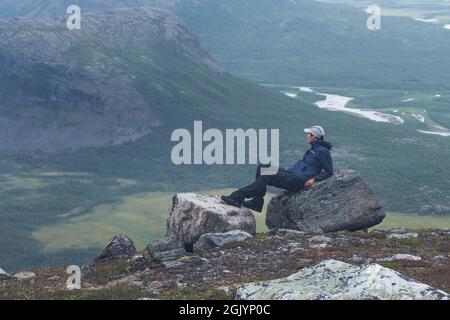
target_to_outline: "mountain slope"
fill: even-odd
[[[180,102],[172,95],[178,89],[165,73],[170,71],[172,78],[182,78],[189,74],[193,93],[186,100],[199,98],[200,90],[207,90],[201,83],[208,83],[211,76],[220,79],[220,67],[200,47],[197,41],[186,29],[183,23],[172,14],[161,10],[124,10],[102,15],[88,15],[84,17],[82,31],[71,31],[66,28],[63,21],[49,21],[24,18],[0,22],[0,94],[2,101],[0,108],[2,150],[49,150],[120,143],[139,138],[165,123],[166,119],[161,112]],[[160,70],[167,60],[171,60],[171,70]],[[138,91],[140,87],[145,90],[146,98]]]
[[[366,21],[369,16],[361,10],[348,5],[321,3],[310,0],[160,0],[140,0],[118,1],[86,0],[79,3],[83,12],[96,11],[119,7],[160,6],[174,11],[182,18],[212,56],[222,63],[228,71],[256,81],[283,84],[305,84],[313,86],[356,87],[362,88],[391,89],[448,90],[450,86],[448,76],[449,72],[450,31],[443,29],[441,25],[428,24],[409,18],[382,16],[382,30],[374,32],[367,29]],[[28,0],[29,4],[18,8],[15,1],[5,0],[0,9],[4,16],[64,16],[69,2]]]
[[[254,170],[251,166],[245,167],[174,166],[170,157],[172,144],[170,137],[173,130],[180,128],[192,129],[193,120],[203,120],[205,128],[282,128],[282,149],[298,146],[297,137],[289,137],[288,132],[296,132],[327,113],[300,103],[304,111],[297,115],[299,104],[277,92],[223,72],[173,14],[159,9],[124,9],[84,16],[82,31],[68,31],[63,20],[33,18],[7,19],[0,21],[0,119],[0,137],[2,141],[0,155],[0,232],[3,236],[0,251],[2,267],[13,270],[31,266],[85,262],[97,248],[74,248],[60,252],[47,252],[32,235],[36,228],[65,221],[76,211],[88,219],[90,210],[101,204],[120,203],[124,196],[144,192],[220,186],[241,182],[243,174]]]
[[[449,72],[450,32],[437,25],[421,23],[410,18],[392,17],[382,17],[382,29],[376,32],[367,29],[366,22],[369,15],[358,9],[344,5],[319,3],[309,0],[299,0],[295,1],[253,0],[246,1],[230,0],[225,1],[213,0],[194,1],[184,0],[177,3],[172,9],[185,20],[189,27],[200,39],[207,50],[231,72],[258,81],[282,84],[305,84],[313,86],[325,86],[388,89],[427,89],[436,90],[449,88]]]

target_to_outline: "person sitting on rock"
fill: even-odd
[[[279,168],[276,174],[272,175],[261,175],[261,169],[265,167],[269,167],[269,165],[259,165],[257,170],[255,182],[234,192],[229,196],[221,196],[221,200],[228,205],[234,206],[239,208],[243,206],[258,212],[262,211],[264,203],[264,197],[266,193],[267,186],[271,186],[293,192],[297,192],[305,188],[311,187],[317,182],[323,181],[333,175],[333,165],[330,151],[333,147],[329,142],[325,141],[325,130],[320,126],[315,126],[304,130],[307,135],[307,140],[311,147],[306,153],[302,159],[287,169]]]

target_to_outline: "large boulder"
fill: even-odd
[[[105,261],[114,259],[119,258],[132,256],[136,253],[136,249],[134,244],[132,240],[128,237],[123,235],[118,235],[113,238],[108,244],[104,250],[96,257],[95,262]]]
[[[450,300],[450,295],[442,291],[411,279],[407,278],[395,271],[376,264],[365,266],[355,266],[335,260],[328,260],[311,267],[306,268],[286,278],[265,282],[245,284],[237,290],[236,298],[242,300]]]
[[[187,249],[192,249],[193,244],[204,234],[211,233],[223,233],[234,230],[241,230],[249,233],[253,235],[256,233],[256,223],[255,218],[251,210],[244,208],[238,208],[221,203],[220,198],[190,193],[184,193],[173,196],[172,205],[167,224],[167,236],[173,236],[183,241]]]
[[[374,196],[372,189],[366,184],[360,174],[351,170],[343,170],[326,180],[316,184],[312,187],[296,193],[284,192],[272,199],[268,205],[266,223],[269,228],[282,228],[303,231],[321,231],[325,232],[348,231],[356,231],[366,229],[381,223],[385,216],[384,209]]]

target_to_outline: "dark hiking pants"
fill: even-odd
[[[305,181],[299,177],[282,168],[281,167],[275,175],[261,175],[261,168],[268,167],[264,165],[259,165],[257,171],[256,175],[255,182],[232,193],[231,197],[237,201],[241,202],[247,198],[262,198],[266,195],[267,186],[271,186],[293,192],[297,192],[304,188]]]

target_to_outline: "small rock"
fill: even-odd
[[[80,269],[82,278],[86,278],[93,274],[95,272],[95,268],[89,265],[82,265]]]
[[[184,242],[180,239],[174,236],[170,236],[151,242],[146,249],[149,254],[159,262],[167,262],[172,260],[176,260],[182,257],[187,255],[188,253],[185,248]]]
[[[387,235],[387,238],[390,239],[396,239],[398,240],[403,239],[407,239],[418,238],[418,233],[394,233]]]
[[[140,270],[144,269],[146,264],[146,260],[143,255],[134,255],[130,260],[131,265],[134,270]]]
[[[231,290],[230,289],[230,288],[226,286],[222,286],[218,288],[217,289],[217,290],[222,291],[227,295],[229,294]]]
[[[355,254],[355,255],[352,256],[350,260],[357,263],[361,263],[366,261],[366,259]]]
[[[402,227],[397,227],[399,228],[393,228],[388,231],[389,233],[396,234],[404,234],[408,233],[408,230],[407,229]]]
[[[366,251],[361,251],[357,253],[357,256],[365,259],[368,259],[372,257],[372,254],[370,252]]]
[[[330,243],[334,240],[332,238],[325,236],[321,235],[319,236],[314,236],[308,239],[309,242],[314,243]]]
[[[124,284],[138,287],[142,289],[145,287],[143,281],[137,277],[133,275],[129,276],[127,276],[119,279],[108,282],[105,286],[107,288],[113,287],[119,285]]]
[[[324,249],[329,247],[331,246],[326,243],[322,243],[320,244],[314,244],[310,246],[311,248],[316,249]]]
[[[153,241],[149,244],[145,250],[151,255],[162,252],[169,251],[177,249],[185,248],[184,242],[180,239],[174,236],[170,236],[154,241]]]
[[[177,260],[175,261],[171,260],[173,261],[164,261],[162,262],[163,266],[167,269],[176,269],[181,268],[186,265],[184,264],[186,263]]]
[[[46,279],[49,280],[47,281],[54,282],[59,280],[59,276],[55,275],[56,276],[52,276]]]
[[[5,271],[1,268],[0,269],[0,280],[4,280],[12,278],[11,277],[11,275],[10,275]]]
[[[14,274],[14,278],[20,281],[29,281],[34,279],[35,277],[36,279],[36,274],[34,272],[30,272],[24,271],[25,272],[21,272]]]
[[[194,256],[189,259],[189,264],[191,268],[194,268],[199,271],[208,271],[210,268],[211,270],[212,265],[210,260],[206,258],[197,256]]]
[[[421,261],[422,259],[422,258],[417,256],[406,254],[397,254],[391,257],[379,259],[378,261],[392,262],[393,261]]]
[[[141,271],[145,269],[148,264],[148,260],[142,255],[140,254],[132,257],[129,262],[130,262],[131,268],[134,271]]]
[[[211,249],[215,247],[222,247],[226,244],[233,242],[239,242],[253,237],[252,235],[244,231],[238,230],[234,230],[224,233],[210,233],[202,235],[198,241],[194,245],[194,252],[205,251]]]
[[[188,253],[184,248],[178,248],[180,249],[175,249],[173,250],[155,253],[153,256],[155,259],[161,262],[166,262],[176,260],[189,254]]]
[[[142,255],[136,255],[132,257],[130,262],[133,264],[141,262],[145,259]]]
[[[290,250],[288,251],[292,254],[293,253],[305,251],[306,249],[299,247],[295,248],[288,249]]]
[[[267,233],[268,235],[269,236],[281,238],[287,238],[303,236],[307,233],[306,232],[295,230],[285,229],[281,229],[275,228],[273,229],[272,229]]]
[[[447,261],[448,259],[448,257],[441,255],[437,255],[439,256],[436,256],[432,259],[439,261]]]
[[[136,250],[135,246],[133,242],[129,237],[122,235],[118,235],[113,238],[108,244],[104,250],[99,254],[95,260],[95,262],[105,261],[118,258],[131,256],[135,254]]]

